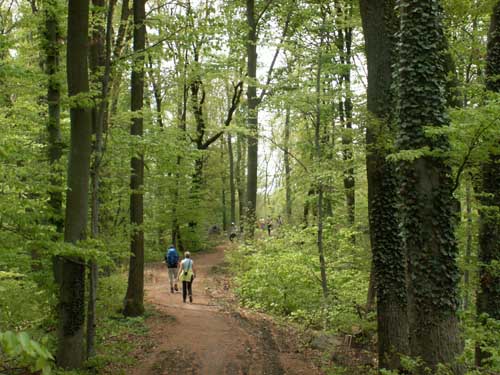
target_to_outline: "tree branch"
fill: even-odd
[[[460,182],[460,178],[469,160],[472,153],[478,145],[480,138],[484,133],[487,130],[492,126],[499,120],[500,120],[500,116],[493,120],[487,125],[483,128],[479,129],[472,142],[468,147],[468,151],[458,169],[454,185],[452,189],[452,194],[458,187]]]
[[[255,20],[255,24],[257,25],[258,24],[260,20],[263,16],[270,6],[272,4],[273,0],[267,0],[266,5],[265,3],[264,7]]]
[[[224,126],[227,127],[229,126],[232,120],[234,112],[235,112],[239,104],[240,100],[243,90],[243,81],[239,81],[237,85],[234,86],[230,109],[229,107],[228,112],[225,122],[224,120]],[[220,131],[215,134],[202,144],[202,149],[206,149],[224,134],[224,131]]]
[[[287,33],[291,17],[291,12],[288,12],[283,31],[282,36],[274,54],[273,59],[269,68],[267,76],[266,83],[257,101],[257,104],[260,104],[265,96],[267,92],[267,87],[270,83],[272,79],[272,75],[277,59],[278,56],[281,50],[281,46],[283,43]]]

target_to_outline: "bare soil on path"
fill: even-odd
[[[143,357],[136,367],[126,373],[133,375],[309,375],[321,374],[314,364],[312,358],[308,358],[308,351],[300,348],[288,329],[279,328],[269,319],[262,315],[245,312],[228,303],[231,295],[227,276],[219,271],[224,265],[224,251],[231,251],[228,245],[217,246],[212,252],[193,255],[193,259],[197,275],[193,285],[193,303],[183,303],[181,291],[171,294],[169,285],[167,271],[165,265],[160,263],[149,266],[146,272],[146,299],[158,312],[147,320],[154,345]]]

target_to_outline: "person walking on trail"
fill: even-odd
[[[174,246],[171,244],[165,256],[165,261],[167,265],[171,293],[178,290],[177,281],[176,283],[177,272],[179,261],[179,256]]]
[[[269,236],[271,236],[272,226],[273,226],[272,219],[270,218],[268,218],[267,223],[267,231]]]
[[[185,304],[187,295],[189,295],[189,300],[192,304],[193,299],[192,296],[192,284],[196,274],[194,267],[193,261],[191,258],[190,252],[186,251],[184,254],[185,258],[182,261],[180,265],[178,274],[178,278],[182,283],[183,301]]]

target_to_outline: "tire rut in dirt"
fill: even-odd
[[[264,369],[263,375],[286,375],[281,365],[279,358],[279,350],[274,339],[271,329],[270,324],[265,322],[260,322],[261,341],[263,350],[263,354],[265,361],[266,366]]]
[[[257,340],[257,347],[258,351],[254,353],[254,359],[260,357],[260,361],[254,361],[262,364],[262,367],[258,369],[254,368],[250,362],[250,368],[249,374],[268,375],[285,375],[285,372],[281,365],[279,358],[280,351],[273,336],[271,324],[265,321],[258,321],[250,320],[235,311],[232,315],[246,331],[252,334]]]
[[[199,361],[195,353],[186,351],[182,347],[169,350],[164,350],[158,354],[158,358],[151,368],[150,375],[201,375]]]

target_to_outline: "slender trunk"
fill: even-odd
[[[68,10],[67,65],[68,94],[74,101],[70,109],[71,127],[71,142],[68,166],[68,188],[66,198],[66,216],[64,236],[65,241],[73,244],[86,239],[88,200],[88,189],[90,169],[91,139],[91,122],[90,111],[85,106],[85,101],[78,97],[89,94],[88,59],[89,0],[69,0]],[[85,265],[83,259],[77,256],[71,256],[60,260],[61,268],[57,362],[62,368],[78,368],[82,366],[84,357],[83,341],[85,280]]]
[[[235,171],[235,177],[238,194],[238,206],[239,210],[238,215],[238,223],[241,232],[243,228],[243,224],[245,220],[245,209],[246,205],[245,192],[245,183],[244,168],[245,162],[244,155],[245,153],[243,141],[243,137],[240,135],[238,135],[236,144],[237,150],[237,157]]]
[[[156,108],[156,115],[157,123],[160,128],[163,128],[163,124],[162,113],[163,112],[162,105],[162,99],[160,81],[160,75],[155,76],[153,63],[152,56],[148,55],[149,74],[150,80],[152,85]]]
[[[180,99],[178,103],[177,113],[178,119],[178,128],[181,135],[182,135],[180,141],[185,142],[186,132],[187,102],[188,98],[187,75],[187,57],[184,55],[184,60],[178,66],[182,66],[181,79],[182,83],[179,88],[179,97]],[[172,242],[180,251],[184,250],[181,237],[179,221],[177,215],[177,208],[179,199],[180,179],[181,175],[178,171],[176,174],[174,198],[172,213],[173,218],[172,221]],[[176,161],[177,165],[177,170],[180,170],[182,158],[179,154]],[[182,56],[181,51],[178,56]]]
[[[90,56],[89,60],[92,80],[95,86],[99,88],[98,93],[94,99],[94,107],[92,111],[92,127],[95,138],[93,149],[93,159],[91,169],[91,185],[92,189],[91,200],[91,232],[92,238],[98,238],[99,234],[100,212],[100,165],[104,144],[103,137],[105,117],[107,109],[107,94],[110,71],[111,43],[111,29],[115,0],[110,1],[107,12],[105,12],[106,0],[92,0],[92,7],[93,23],[90,47]],[[89,291],[87,313],[87,359],[95,355],[95,326],[98,274],[98,266],[96,260],[90,260],[89,265]]]
[[[49,193],[50,221],[55,227],[58,234],[64,233],[64,222],[62,208],[63,195],[61,189],[63,182],[63,177],[58,167],[63,151],[63,145],[61,133],[60,118],[60,111],[61,83],[59,75],[60,67],[61,31],[58,16],[58,0],[49,0],[44,10],[45,20],[44,31],[45,41],[44,45],[45,51],[47,81],[47,92],[48,114],[47,128],[48,136],[48,153],[50,168],[50,189]],[[53,256],[53,271],[56,282],[59,283],[61,274],[60,263],[60,258]]]
[[[51,223],[54,224],[58,233],[62,233],[64,228],[62,209],[62,192],[59,190],[62,184],[62,177],[57,167],[62,155],[62,141],[60,123],[60,110],[61,84],[59,76],[60,65],[61,31],[57,14],[58,8],[58,0],[49,0],[45,9],[45,38],[46,72],[48,80],[47,91],[48,113],[47,132],[48,130],[48,153],[51,170],[50,174],[51,176],[50,182],[51,188],[49,194],[49,205],[51,209]]]
[[[370,113],[366,136],[367,151],[366,162],[368,185],[368,201],[372,262],[367,309],[372,306],[375,293],[377,297],[378,345],[379,368],[398,371],[401,367],[400,356],[409,354],[409,332],[407,312],[405,252],[399,233],[397,177],[395,167],[386,158],[390,151],[384,144],[393,131],[390,126],[393,108],[393,97],[391,93],[393,56],[395,47],[393,36],[397,26],[397,19],[394,9],[394,0],[361,0],[360,5],[365,41],[368,70],[367,106]]]
[[[454,230],[455,220],[453,190],[450,167],[445,157],[432,154],[422,156],[410,161],[400,161],[399,168],[401,175],[400,195],[404,201],[401,206],[402,230],[408,256],[408,296],[411,355],[423,359],[423,366],[435,371],[440,363],[449,367],[455,375],[464,374],[464,368],[456,360],[464,348],[459,332],[457,312],[459,303],[458,290],[459,273],[456,260],[458,251]],[[398,150],[416,150],[425,147],[436,152],[449,149],[447,136],[431,137],[425,135],[424,128],[430,124],[438,129],[447,126],[445,87],[446,83],[446,72],[443,59],[446,44],[442,24],[442,11],[438,0],[400,0],[399,59],[398,76]],[[424,374],[426,369],[422,368],[417,371]]]
[[[284,158],[285,180],[285,191],[286,211],[287,223],[291,223],[292,219],[292,203],[291,180],[291,173],[289,152],[290,132],[290,107],[287,105],[285,117],[284,142]]]
[[[232,226],[236,221],[236,196],[235,177],[234,158],[231,134],[228,134],[227,139],[228,152],[229,166],[229,174],[230,196],[230,221]]]
[[[247,71],[249,82],[247,89],[247,104],[248,102],[247,125],[249,133],[247,137],[248,142],[247,151],[247,183],[246,194],[247,204],[246,217],[247,225],[246,236],[253,239],[256,219],[257,195],[257,180],[258,158],[258,99],[256,93],[257,49],[257,44],[258,40],[257,33],[257,22],[255,12],[255,0],[246,0],[246,11],[248,31],[247,40]]]
[[[320,137],[321,131],[321,85],[322,63],[323,34],[324,25],[322,25],[321,30],[320,42],[318,54],[316,78],[316,109],[315,132],[315,154],[316,159],[315,163],[319,173],[321,166],[322,158],[321,141]],[[328,289],[326,271],[326,266],[323,245],[323,185],[318,177],[317,188],[318,197],[317,200],[317,245],[319,257],[321,278],[321,284],[324,298],[326,299],[328,295]]]
[[[466,241],[465,260],[464,283],[464,310],[467,310],[469,308],[470,298],[470,271],[472,252],[472,247],[473,243],[472,232],[473,231],[472,224],[472,192],[471,183],[470,179],[467,179],[466,184]]]
[[[122,0],[122,3],[120,19],[120,23],[117,35],[113,44],[114,45],[113,54],[113,61],[117,63],[127,45],[125,41],[130,31],[130,0]],[[120,87],[122,79],[122,71],[119,69],[114,69],[111,75],[112,79],[110,86],[111,105],[110,106],[109,114],[106,118],[106,123],[107,125],[109,115],[116,114],[119,96]]]
[[[125,297],[124,316],[138,316],[144,313],[144,250],[143,209],[144,159],[142,151],[131,158],[131,175],[130,186],[131,190],[130,199],[130,219],[132,227],[131,252],[127,292]],[[143,109],[144,91],[144,56],[141,52],[145,49],[146,28],[145,21],[145,0],[133,0],[134,25],[133,40],[133,46],[135,55],[131,78],[131,110],[134,114],[130,134],[134,137],[141,138],[143,134],[143,116],[139,111]]]
[[[497,138],[489,154],[489,160],[481,165],[482,183],[482,192],[485,193],[481,198],[479,238],[479,252],[478,256],[480,264],[479,277],[480,288],[477,294],[477,312],[483,325],[485,315],[500,322],[500,275],[498,271],[498,264],[500,264],[500,157],[498,150],[500,139]],[[488,42],[488,47],[486,69],[486,83],[487,89],[500,94],[500,2],[497,2],[492,13]],[[476,351],[476,365],[481,366],[487,362],[491,355],[478,344]],[[485,342],[486,346],[496,344]]]
[[[344,128],[342,136],[344,167],[344,177],[343,179],[347,213],[348,224],[351,228],[355,222],[355,185],[353,161],[352,112],[353,109],[351,95],[351,66],[352,54],[351,50],[352,44],[352,28],[344,25],[346,21],[350,21],[352,10],[352,4],[349,0],[344,6],[337,2],[337,37],[337,44],[340,51],[340,61],[345,67],[340,79],[342,91],[342,96],[339,100],[339,107],[340,121]],[[354,242],[355,238],[353,235],[352,239]]]
[[[376,272],[375,267],[373,263],[373,257],[372,260],[370,270],[368,289],[367,294],[366,311],[369,312],[373,310],[376,299]]]

